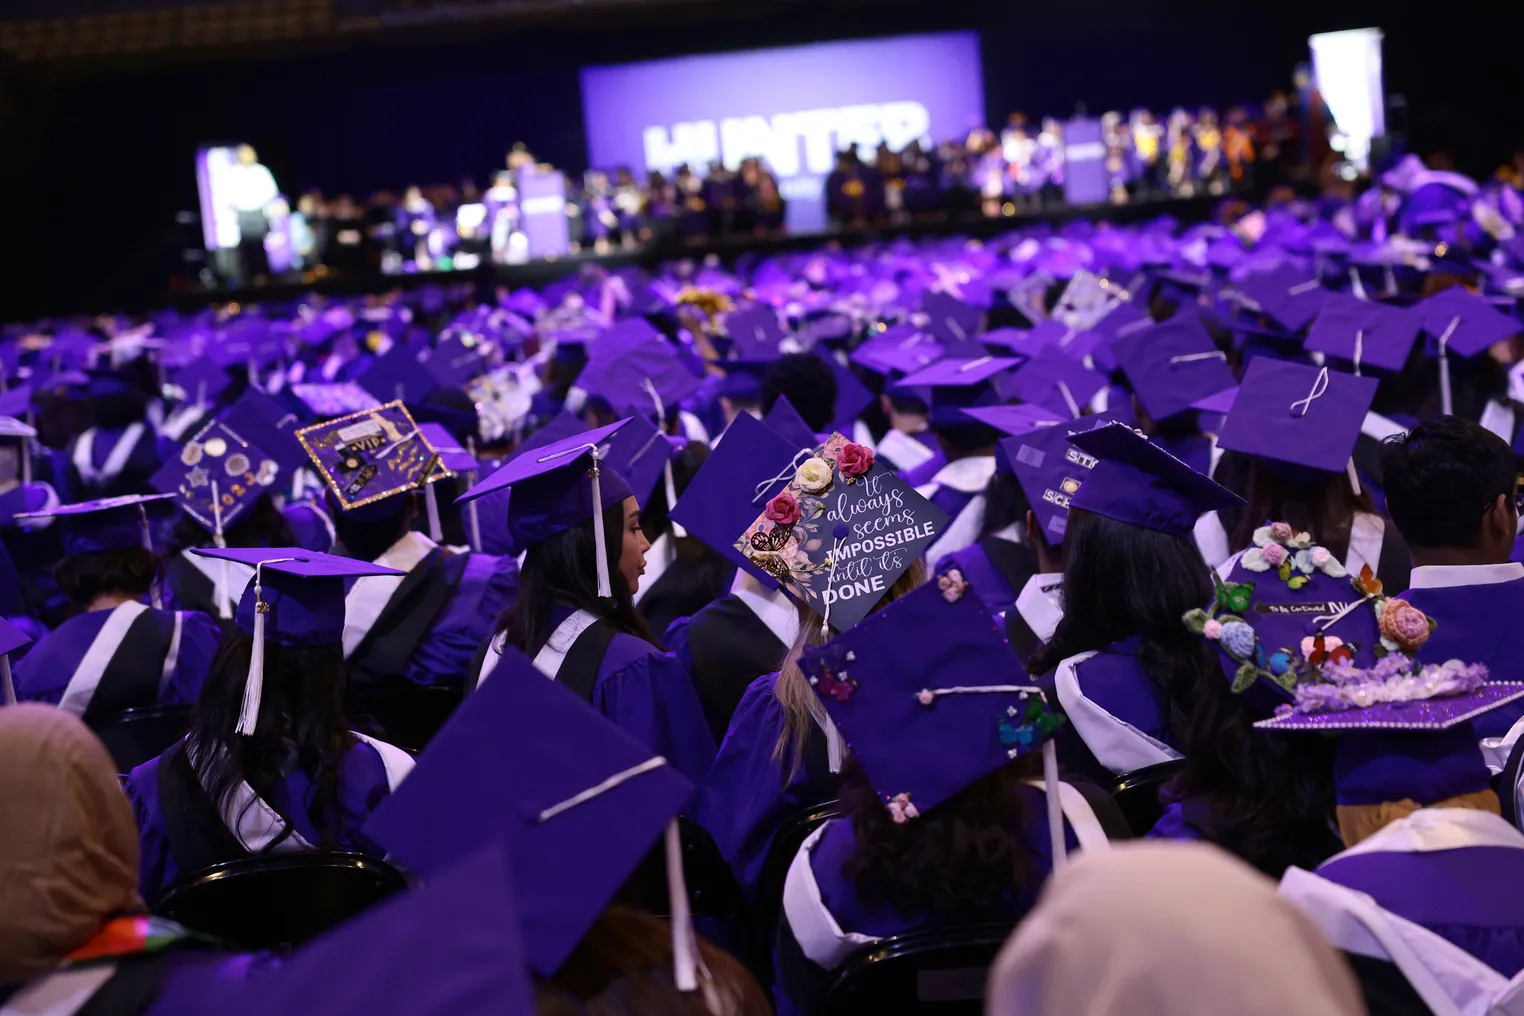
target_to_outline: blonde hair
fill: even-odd
[[[799,666],[799,661],[806,648],[825,644],[829,639],[822,634],[822,618],[812,608],[797,604],[799,619],[798,632],[780,667],[773,693],[783,709],[785,721],[772,753],[772,759],[782,770],[787,755],[787,778],[793,780],[802,765],[804,748],[811,727],[821,707],[815,694]],[[870,610],[871,615],[926,582],[928,574],[923,558],[917,558]]]

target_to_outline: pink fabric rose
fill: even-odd
[[[779,525],[790,526],[799,522],[801,518],[801,511],[797,501],[793,495],[785,491],[772,498],[767,504],[764,515],[767,520]]]
[[[1320,546],[1313,549],[1311,553],[1311,558],[1312,562],[1315,567],[1321,568],[1327,565],[1331,558],[1331,552],[1325,547]]]
[[[1208,619],[1203,626],[1203,635],[1207,638],[1213,640],[1217,640],[1221,638],[1222,630],[1222,623],[1215,619]]]
[[[845,478],[853,478],[863,475],[871,469],[875,461],[874,453],[864,446],[854,443],[848,443],[841,448],[837,455],[836,462],[838,468]]]
[[[1278,522],[1270,525],[1270,535],[1272,539],[1279,543],[1283,543],[1291,539],[1294,534],[1293,529],[1288,523]]]
[[[1430,634],[1429,620],[1423,612],[1405,601],[1390,599],[1385,603],[1380,621],[1381,634],[1396,644],[1401,651],[1411,654],[1426,642]]]
[[[1261,555],[1265,562],[1272,567],[1279,567],[1286,559],[1287,553],[1284,547],[1278,543],[1273,543],[1261,548]]]

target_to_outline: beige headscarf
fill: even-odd
[[[1228,854],[1206,844],[1139,842],[1076,857],[1048,886],[1036,908],[1004,946],[990,974],[987,1016],[1335,1016],[1364,1016],[1366,1009],[1351,971],[1312,921],[1277,893],[1275,884]]]
[[[138,832],[131,807],[118,782],[112,760],[99,739],[75,716],[50,706],[26,704],[0,708],[0,982],[23,980],[55,965],[92,936],[110,915],[144,908],[137,887],[139,851]]]

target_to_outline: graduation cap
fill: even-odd
[[[627,481],[607,463],[606,443],[631,420],[627,418],[610,425],[572,436],[520,453],[456,500],[463,504],[505,488],[511,492],[506,523],[512,544],[525,549],[591,518],[595,536],[598,596],[611,597],[610,570],[614,563],[607,560],[603,511],[634,495]]]
[[[766,360],[784,352],[782,345],[789,337],[780,324],[775,309],[766,305],[752,305],[730,312],[726,317],[726,330],[740,356],[747,359]]]
[[[1235,402],[1239,389],[1238,385],[1233,385],[1220,391],[1199,399],[1192,403],[1192,408],[1202,412],[1218,414],[1225,416],[1230,413]]]
[[[379,401],[397,401],[409,404],[421,402],[442,384],[420,361],[416,352],[401,344],[397,344],[375,360],[358,379],[358,384]]]
[[[15,518],[22,520],[56,518],[62,547],[66,557],[140,547],[153,550],[145,505],[174,496],[170,494],[126,495],[52,507],[36,511],[16,514]]]
[[[1422,317],[1412,310],[1357,298],[1345,293],[1329,293],[1310,328],[1304,347],[1308,350],[1320,352],[1354,363],[1354,373],[1359,374],[1363,365],[1395,373],[1403,370],[1422,324]]]
[[[984,311],[944,292],[927,291],[922,294],[919,310],[928,317],[926,328],[935,339],[944,344],[955,355],[968,355],[971,349],[978,346],[977,335],[982,328]]]
[[[382,404],[375,396],[355,382],[322,383],[311,382],[292,384],[290,391],[315,417],[333,417],[376,408]]]
[[[819,440],[807,423],[788,400],[786,395],[780,395],[772,408],[764,416],[762,422],[797,447],[810,447],[816,444]]]
[[[1134,331],[1116,340],[1112,347],[1120,367],[1149,417],[1157,422],[1191,411],[1194,401],[1232,386],[1235,378],[1226,363],[1226,354],[1217,347],[1196,314],[1184,310],[1167,321]]]
[[[1323,474],[1348,471],[1351,454],[1378,386],[1378,379],[1358,377],[1329,369],[1259,357],[1249,365],[1219,437],[1219,448],[1256,456],[1290,479],[1314,479]]]
[[[895,823],[916,821],[965,788],[1016,759],[1041,750],[1043,758],[1054,869],[1062,868],[1065,855],[1064,823],[1059,808],[1056,755],[1051,739],[1064,720],[1048,708],[1043,692],[1031,683],[997,623],[986,611],[960,570],[953,568],[869,616],[824,646],[806,647],[799,666]]]
[[[1050,426],[1068,418],[1068,413],[1061,414],[1038,404],[1007,404],[998,406],[972,407],[964,410],[965,415],[1011,436],[1020,436]]]
[[[591,359],[577,380],[577,385],[591,397],[604,399],[615,414],[622,416],[638,414],[657,421],[659,428],[676,416],[679,403],[693,395],[701,388],[702,380],[692,372],[666,340],[658,336],[623,348],[616,356]]]
[[[291,547],[257,548],[193,548],[190,552],[204,557],[238,563],[254,569],[253,577],[243,593],[235,615],[236,626],[252,635],[253,646],[236,733],[252,736],[258,723],[262,696],[264,651],[268,642],[283,646],[316,647],[342,644],[345,618],[345,579],[366,576],[404,576],[404,572],[363,561]]]
[[[165,462],[149,481],[154,490],[175,494],[183,510],[220,542],[226,529],[263,494],[272,489],[281,477],[279,464],[224,423],[215,420],[208,423],[182,446],[177,456]]]
[[[906,323],[890,327],[872,336],[851,352],[849,361],[878,375],[905,374],[913,373],[944,357],[946,350],[930,334]]]
[[[10,667],[9,654],[30,643],[32,639],[20,629],[0,616],[0,703],[6,706],[15,705],[17,701]]]
[[[465,334],[441,338],[437,345],[431,349],[425,349],[418,357],[422,366],[441,388],[461,388],[485,370],[487,347],[473,335]]]
[[[756,403],[761,400],[763,383],[766,374],[777,359],[737,359],[721,360],[717,365],[724,371],[717,390],[717,395],[740,403]]]
[[[813,434],[808,441],[786,438],[749,414],[741,414],[733,421],[668,514],[687,529],[689,533],[772,589],[779,583],[756,565],[735,546],[735,538],[756,516],[763,499],[773,497],[787,481],[786,466],[811,454],[815,444]]]
[[[837,390],[834,411],[833,429],[851,433],[854,423],[866,409],[877,401],[876,395],[868,389],[852,370],[832,352],[823,348],[818,348],[813,351],[832,371],[836,378]]]
[[[169,376],[169,382],[178,392],[177,397],[182,401],[210,407],[231,382],[226,369],[207,356],[199,356]]]
[[[1072,419],[1079,418],[1084,407],[1106,383],[1105,376],[1088,368],[1055,348],[1051,348],[1037,355],[1018,368],[998,386],[1001,394],[1066,414]]]
[[[987,356],[970,359],[947,358],[906,376],[894,384],[897,389],[931,389],[931,420],[933,425],[954,426],[967,422],[970,418],[964,415],[963,410],[972,407],[998,404],[1000,400],[992,384],[993,379],[1019,364],[1019,359]]]
[[[401,402],[391,402],[377,407],[299,429],[295,435],[343,510],[349,513],[373,504],[379,506],[350,516],[359,522],[374,521],[390,516],[399,507],[395,504],[381,504],[385,499],[423,485],[434,470],[437,454]]]
[[[1248,275],[1224,295],[1254,312],[1263,314],[1288,331],[1297,332],[1314,318],[1327,294],[1318,278],[1288,262],[1284,262],[1276,268]]]
[[[262,392],[247,389],[236,401],[219,415],[218,419],[275,460],[280,468],[283,476],[289,477],[308,463],[307,453],[296,436],[297,431],[305,421],[281,402]]]
[[[1086,429],[1106,425],[1108,421],[1094,419],[1077,423],[1064,422],[1002,440],[998,447],[998,457],[1004,460],[1026,496],[1039,528],[1051,547],[1061,546],[1066,530],[1070,503],[1097,463],[1096,457],[1070,445],[1069,438],[1079,425]]]
[[[1423,330],[1436,340],[1439,356],[1442,408],[1444,415],[1453,415],[1453,409],[1448,357],[1451,352],[1467,360],[1482,353],[1496,343],[1519,333],[1524,327],[1518,319],[1497,310],[1484,299],[1473,294],[1460,286],[1452,286],[1415,304],[1410,311],[1421,319]]]
[[[484,844],[504,841],[511,851],[515,892],[530,965],[543,977],[552,977],[665,830],[670,879],[677,988],[692,989],[694,948],[680,863],[672,864],[677,847],[676,816],[693,792],[693,785],[631,735],[559,683],[546,679],[519,652],[504,646],[501,661],[435,736],[410,775],[373,813],[363,832],[412,869],[431,881]]]
[[[1099,460],[1081,487],[1070,499],[1070,509],[1083,509],[1115,520],[1185,538],[1190,536],[1198,518],[1207,512],[1243,506],[1243,499],[1205,477],[1148,439],[1140,432],[1121,424],[1112,423],[1069,437],[1070,444]]]

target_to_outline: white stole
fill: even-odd
[[[236,607],[254,574],[254,568],[242,563],[204,557],[193,552],[185,552],[180,556],[213,584],[213,602],[220,616],[227,618],[236,613]],[[229,614],[220,614],[224,603],[229,607]]]
[[[1098,762],[1117,775],[1122,775],[1150,765],[1183,758],[1178,752],[1104,709],[1084,696],[1077,677],[1078,666],[1098,653],[1090,651],[1067,658],[1060,663],[1055,674],[1055,691],[1067,717]]]
[[[41,976],[29,982],[0,1007],[0,1016],[72,1016],[87,1005],[95,995],[117,972],[117,965],[112,962],[59,971]]]
[[[1045,642],[1049,641],[1063,615],[1061,600],[1062,573],[1040,573],[1030,576],[1015,600],[1016,611],[1040,641]],[[1050,590],[1053,585],[1059,587]]]
[[[577,610],[557,626],[545,644],[533,660],[534,666],[543,674],[552,680],[556,679],[567,655],[579,636],[599,619],[586,610]],[[487,669],[484,664],[482,677],[486,676]]]
[[[638,586],[632,600],[637,606],[676,559],[676,547],[670,533],[663,533],[651,544],[646,558],[647,570],[640,578]]]
[[[935,452],[913,436],[898,430],[890,429],[878,443],[874,454],[883,458],[897,471],[906,471],[919,467],[934,457]]]
[[[98,486],[115,479],[125,467],[136,445],[145,431],[143,422],[133,422],[127,426],[99,470],[93,464],[93,443],[98,429],[91,428],[82,433],[76,441],[72,458],[72,463],[82,479],[89,485]]]
[[[366,576],[357,579],[345,597],[345,621],[343,635],[343,650],[345,658],[349,658],[363,641],[381,615],[390,599],[401,585],[406,576]],[[372,563],[410,573],[437,545],[425,535],[415,532],[408,532]]]
[[[1352,575],[1360,575],[1362,565],[1368,564],[1373,574],[1378,573],[1381,553],[1384,542],[1384,520],[1381,516],[1370,513],[1358,512],[1353,517],[1347,555],[1344,564],[1347,571]]]
[[[107,668],[132,625],[148,607],[136,601],[128,601],[112,609],[65,688],[59,707],[77,716],[83,716]]]

